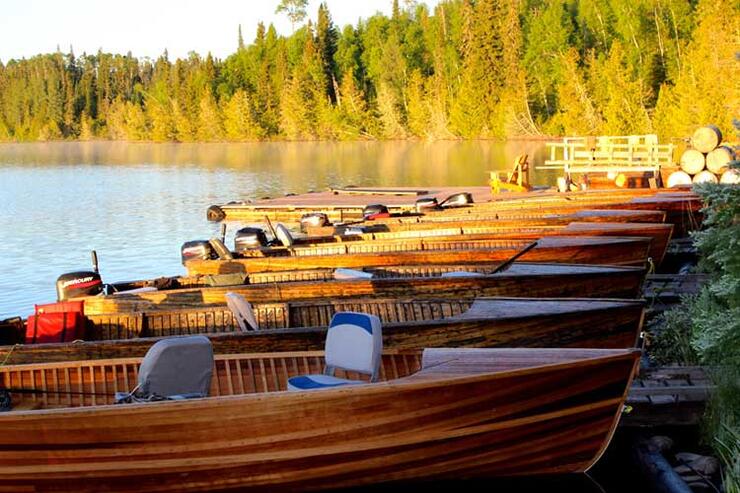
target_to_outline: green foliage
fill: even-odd
[[[696,361],[711,368],[711,376],[716,386],[709,408],[707,422],[711,443],[725,464],[725,491],[740,491],[740,448],[738,439],[740,432],[740,186],[704,184],[695,188],[704,200],[704,229],[694,235],[694,240],[702,256],[699,267],[711,277],[697,296],[685,300],[681,306],[666,314],[667,324],[657,336],[651,350],[653,357],[663,362],[670,361],[691,364]]]
[[[389,18],[380,13],[337,30],[325,2],[319,6],[315,25],[301,25],[306,17],[307,0],[282,0],[277,8],[295,24],[291,35],[279,36],[273,26],[259,24],[252,44],[245,42],[238,27],[234,53],[223,60],[191,53],[186,59],[170,60],[166,54],[153,61],[127,55],[54,53],[0,64],[0,141],[101,138],[164,141],[282,139],[422,138],[426,139],[498,137],[531,134],[626,134],[656,131],[664,138],[687,136],[697,124],[712,122],[730,132],[733,111],[740,106],[740,85],[720,82],[740,79],[740,65],[733,61],[740,24],[740,4],[732,0],[457,0],[441,0],[431,12],[424,3],[395,1]]]
[[[294,27],[296,23],[300,23],[307,16],[306,8],[308,4],[308,0],[281,0],[274,13],[285,13]]]
[[[649,336],[648,340],[649,354],[650,360],[659,365],[677,364],[690,366],[699,364],[697,352],[692,345],[693,325],[693,318],[694,314],[692,309],[694,305],[692,297],[686,297],[678,307],[665,312],[650,324],[647,329]]]

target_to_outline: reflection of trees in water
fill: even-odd
[[[50,164],[141,165],[152,164],[183,167],[206,167],[209,172],[248,172],[253,175],[257,194],[281,194],[289,191],[298,192],[348,184],[381,186],[478,185],[486,183],[488,169],[510,169],[516,155],[527,152],[533,165],[541,164],[545,155],[544,143],[537,141],[454,141],[419,141],[309,142],[216,143],[212,144],[160,144],[113,142],[63,142],[36,144],[12,144],[0,146],[0,163],[45,165]],[[535,182],[542,183],[551,181],[546,174],[535,175]]]

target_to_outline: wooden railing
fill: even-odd
[[[673,164],[674,144],[659,144],[655,135],[636,135],[632,136],[566,137],[561,142],[547,143],[549,158],[537,169],[563,169],[566,175],[573,173],[606,172],[650,172],[657,173],[661,166],[668,166]]]

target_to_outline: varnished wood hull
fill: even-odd
[[[242,273],[246,274],[301,269],[339,268],[361,268],[367,266],[417,265],[504,262],[530,244],[532,240],[494,240],[477,242],[459,241],[436,241],[432,238],[427,240],[417,239],[395,242],[389,247],[379,242],[361,242],[360,246],[351,243],[318,247],[307,252],[300,248],[293,249],[290,256],[253,257],[229,260],[190,260],[185,263],[189,276]],[[650,239],[639,237],[614,238],[577,236],[573,237],[552,237],[539,239],[537,246],[520,257],[521,262],[548,262],[619,265],[642,265],[646,261],[650,247]]]
[[[378,315],[383,323],[384,348],[415,349],[426,347],[562,347],[625,348],[634,346],[642,326],[644,302],[628,300],[501,298],[485,298],[477,300],[409,300],[402,301],[369,299],[337,301],[319,301],[260,305],[254,306],[261,330],[252,332],[241,332],[227,307],[212,307],[186,310],[109,314],[89,317],[87,342],[68,344],[40,344],[0,348],[0,360],[8,364],[17,364],[142,356],[157,338],[200,333],[209,335],[216,352],[223,354],[262,352],[317,350],[323,348],[328,324],[336,311],[354,311]]]
[[[257,202],[252,204],[225,204],[219,206],[227,220],[262,221],[267,217],[274,221],[297,222],[303,214],[309,212],[324,211],[332,222],[352,220],[362,218],[362,210],[365,205],[378,203],[385,204],[393,214],[414,211],[416,196],[396,197],[385,195],[366,195],[359,197],[339,196],[319,193],[302,195]],[[481,205],[502,210],[516,208],[532,210],[548,208],[553,209],[560,205],[579,204],[584,207],[597,208],[600,204],[630,201],[634,197],[664,197],[665,193],[661,191],[634,189],[617,189],[562,193],[551,191],[499,195],[491,197],[489,189],[478,187],[466,189],[449,190],[448,193],[472,191],[477,205]],[[670,196],[691,198],[696,196],[689,191],[679,192],[672,191]],[[438,195],[438,201],[446,198]]]
[[[287,491],[317,490],[398,480],[489,477],[584,472],[598,459],[614,432],[640,351],[475,349],[425,351],[422,371],[393,382],[316,392],[261,393],[185,401],[33,411],[17,411],[0,414],[0,482],[6,491],[146,492],[151,491],[201,491],[225,489]],[[309,359],[295,353],[284,358],[276,356],[261,364],[247,355],[217,362],[213,391],[217,395],[239,394],[247,382],[267,391],[271,382],[283,389],[286,376],[312,370]],[[115,359],[99,366],[80,365],[81,375],[109,375]],[[41,385],[39,372],[53,373],[53,366],[26,372],[25,383],[31,378]],[[0,368],[7,386],[8,375],[20,367]],[[281,368],[274,377],[258,368]],[[122,386],[121,372],[130,367],[118,365],[122,369],[113,381]],[[101,389],[100,377],[92,377],[99,383],[87,385],[87,389]],[[236,372],[236,362],[255,370]]]
[[[468,298],[474,296],[547,297],[632,298],[638,295],[645,271],[641,268],[633,267],[579,265],[571,264],[537,264],[515,263],[511,268],[498,274],[469,277],[432,277],[428,273],[423,277],[394,277],[373,279],[282,282],[202,288],[191,288],[84,298],[86,314],[90,315],[128,311],[144,311],[160,309],[175,309],[225,303],[224,295],[230,291],[242,294],[251,302],[280,302],[322,298],[333,299],[374,296],[384,298]],[[448,270],[464,270],[467,266],[453,265]],[[422,267],[417,274],[438,269]]]
[[[504,227],[493,225],[467,225],[465,221],[438,223],[435,227],[424,227],[414,228],[412,224],[383,225],[387,227],[370,228],[368,233],[356,235],[309,236],[298,240],[301,246],[309,246],[344,243],[358,244],[373,241],[407,241],[411,238],[430,238],[450,240],[463,237],[469,240],[504,240],[521,239],[534,240],[549,236],[600,236],[647,237],[651,239],[649,255],[656,264],[660,264],[665,255],[673,228],[673,224],[653,223],[607,223],[573,222],[564,225],[546,224],[525,226],[513,225]],[[417,226],[435,226],[420,222]]]

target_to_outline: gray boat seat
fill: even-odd
[[[214,364],[214,358],[210,340],[201,334],[192,336],[177,337],[160,340],[148,350],[140,365],[137,386],[129,393],[116,393],[115,403],[132,402],[141,402],[161,400],[173,400],[208,397]]]

